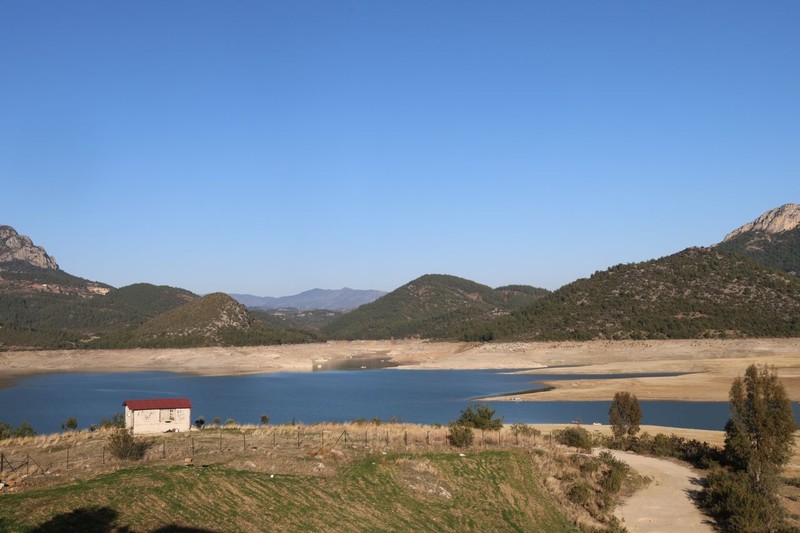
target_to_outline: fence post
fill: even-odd
[[[430,445],[430,431],[427,431],[426,436],[426,445]]]
[[[276,446],[276,431],[278,431],[274,429],[272,433],[273,435],[273,446]]]
[[[243,452],[246,451],[246,433],[244,432],[242,433],[243,439]]]
[[[105,446],[103,446],[102,449],[102,464],[105,465]]]
[[[344,444],[346,447],[347,443],[347,432],[348,431],[344,430]]]
[[[1,452],[0,454],[0,473],[2,473],[5,460],[4,456]]]
[[[190,434],[190,438],[191,450],[192,455],[194,455],[195,452],[193,440],[193,435]]]
[[[365,430],[365,446],[368,446],[368,430]]]
[[[66,468],[69,469],[69,446],[66,451]]]
[[[162,441],[162,458],[166,458],[166,437],[164,437]]]
[[[221,428],[218,429],[219,445],[219,451],[222,452],[222,439]]]
[[[301,445],[300,442],[300,428],[298,428],[297,435],[297,446],[299,449]]]
[[[404,432],[404,445],[407,449],[408,443],[408,434],[406,429]]]

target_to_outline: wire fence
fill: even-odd
[[[188,432],[136,437],[149,440],[150,445],[140,462],[178,462],[193,463],[234,458],[253,459],[301,450],[305,456],[310,457],[336,449],[345,449],[357,453],[441,451],[453,449],[448,428],[357,426],[322,428],[311,426],[281,426],[249,429],[207,428]],[[117,468],[131,463],[113,456],[108,442],[109,432],[99,432],[79,439],[57,438],[37,444],[33,441],[28,445],[0,443],[0,478],[4,483],[13,485],[13,480],[21,476],[52,475],[80,471],[94,471]],[[471,449],[484,449],[494,447],[528,447],[552,441],[552,436],[525,435],[505,428],[498,431],[474,430],[474,440]]]

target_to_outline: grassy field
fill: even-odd
[[[88,479],[0,496],[0,530],[5,531],[285,531],[572,531],[576,530],[554,497],[545,490],[541,473],[525,449],[474,451],[462,456],[456,452],[367,454],[344,464],[328,474],[289,475],[239,469],[223,464],[194,465],[154,464],[126,467]]]

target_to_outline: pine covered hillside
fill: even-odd
[[[747,259],[713,249],[691,248],[670,256],[641,263],[616,266],[565,286],[546,297],[508,315],[485,323],[468,326],[462,338],[468,340],[560,340],[728,337],[769,337],[800,336],[800,280],[757,264]]]
[[[372,302],[344,315],[321,329],[328,337],[338,339],[381,339],[411,337],[438,338],[451,338],[467,324],[477,320],[483,320],[508,313],[512,309],[525,305],[547,294],[547,290],[523,286],[512,286],[495,289],[464,279],[447,275],[425,275]]]
[[[755,220],[735,230],[725,237],[723,241],[715,246],[720,250],[730,252],[747,257],[765,266],[795,275],[800,277],[800,204],[787,204],[765,213]]]
[[[118,348],[140,347],[153,348],[199,347],[203,346],[277,344],[291,342],[306,342],[318,339],[313,333],[297,328],[285,328],[269,324],[248,312],[246,308],[224,293],[213,293],[161,314],[139,326],[107,336],[92,343],[93,347]]]
[[[136,311],[149,318],[153,318],[160,314],[200,298],[198,295],[184,289],[166,286],[158,286],[147,283],[137,283],[111,291],[106,296],[106,300],[116,305],[124,306]]]

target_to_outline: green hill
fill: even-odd
[[[108,285],[86,280],[57,269],[41,268],[22,262],[12,262],[0,264],[0,348],[68,348],[81,346],[89,339],[141,324],[163,312],[199,297],[182,289],[142,284],[116,289]]]
[[[798,276],[800,276],[800,226],[791,230],[779,233],[769,233],[762,231],[753,231],[735,236],[717,245],[719,250],[737,254],[751,259],[765,266]]]
[[[507,313],[511,310],[531,302],[546,294],[547,290],[521,286],[512,286],[496,289],[454,276],[442,275],[425,275],[403,286],[373,302],[362,306],[327,325],[321,329],[329,338],[346,339],[383,339],[397,337],[451,338],[468,323]]]
[[[138,326],[119,331],[92,342],[89,347],[119,348],[142,347],[147,348],[192,347],[227,345],[243,345],[276,344],[295,342],[306,342],[318,339],[316,335],[300,328],[289,328],[270,323],[249,313],[246,308],[224,293],[213,293],[185,304],[161,314]]]
[[[637,264],[619,265],[572,283],[525,307],[485,323],[466,326],[462,338],[468,340],[491,339],[556,340],[728,337],[776,337],[800,335],[800,280],[757,264],[747,259],[713,249],[692,248],[670,256]]]
[[[114,290],[108,293],[105,298],[109,304],[123,306],[151,318],[199,298],[199,296],[184,289],[165,286],[158,286],[147,283],[137,283]]]

